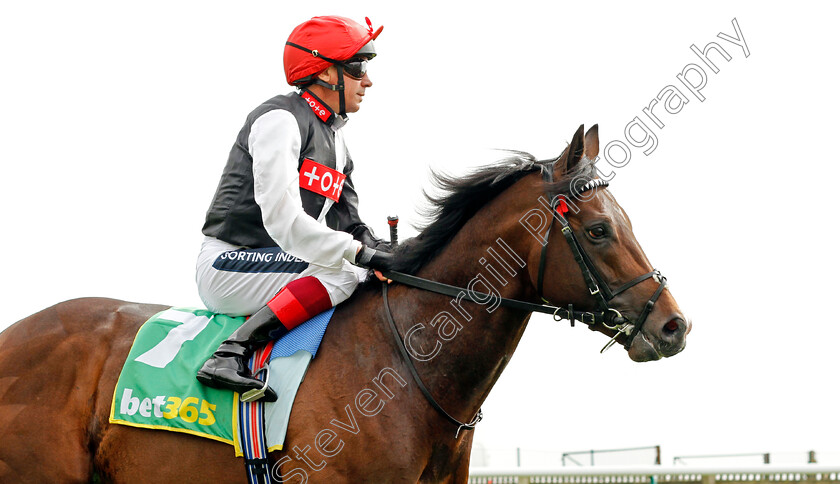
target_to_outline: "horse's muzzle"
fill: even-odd
[[[680,315],[674,314],[669,317],[666,323],[661,325],[653,324],[653,321],[648,321],[634,340],[628,350],[629,357],[635,361],[650,361],[672,356],[682,351],[686,344],[686,337],[692,326]]]

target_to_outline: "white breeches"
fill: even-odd
[[[316,277],[325,287],[334,306],[346,300],[367,276],[367,270],[353,265],[345,261],[341,269],[333,269],[315,265],[294,257],[278,248],[248,249],[230,244],[211,237],[206,237],[199,254],[196,266],[196,280],[200,297],[209,310],[234,316],[244,316],[252,314],[265,305],[287,284],[296,279],[307,276]]]

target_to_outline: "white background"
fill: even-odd
[[[838,261],[835,246],[837,87],[837,10],[832,3],[801,2],[777,8],[767,3],[706,2],[682,6],[667,2],[581,2],[579,6],[520,1],[503,4],[446,2],[318,2],[304,7],[301,2],[28,2],[0,6],[0,167],[2,327],[59,301],[85,295],[185,306],[200,305],[192,277],[203,219],[229,150],[246,114],[264,99],[288,90],[282,71],[282,47],[292,27],[314,15],[339,14],[385,26],[369,71],[374,84],[347,129],[364,219],[386,236],[385,216],[399,213],[402,237],[411,235],[431,167],[459,174],[500,157],[492,148],[520,149],[545,159],[560,153],[578,125],[600,123],[602,144],[624,137],[624,128],[667,84],[682,87],[675,77],[688,63],[701,63],[688,47],[716,41],[733,57],[728,63],[714,55],[721,72],[709,75],[703,103],[693,97],[678,115],[660,114],[666,127],[655,130],[659,145],[648,157],[635,148],[629,165],[618,170],[610,188],[632,219],[635,233],[653,263],[668,277],[674,295],[695,324],[685,352],[669,360],[642,364],[632,363],[619,347],[599,356],[603,336],[535,315],[510,365],[487,400],[475,443],[511,457],[514,449],[568,451],[662,444],[664,464],[676,455],[758,452],[838,452],[836,310]],[[715,36],[720,32],[735,36],[731,19],[737,18],[751,54]]]

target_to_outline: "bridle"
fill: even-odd
[[[627,337],[623,347],[629,350],[633,340],[640,332],[644,323],[667,284],[666,280],[657,269],[632,279],[612,291],[577,238],[564,214],[568,211],[567,198],[549,188],[547,192],[552,219],[546,231],[541,251],[537,280],[537,293],[543,304],[498,297],[500,306],[526,311],[552,314],[555,321],[569,320],[573,327],[576,320],[586,324],[594,331],[600,325],[607,329],[615,331],[614,335],[602,349],[602,353],[616,343],[619,336],[624,333]],[[576,311],[571,303],[564,307],[552,305],[543,295],[548,243],[554,221],[557,221],[579,267],[590,294],[596,298],[598,311]],[[448,414],[436,401],[423,383],[406,349],[390,310],[388,299],[388,283],[382,282],[382,290],[385,313],[399,350],[420,390],[433,407],[448,420],[459,427],[455,435],[456,439],[462,429],[472,430],[483,417],[481,408],[469,423],[462,422]],[[478,304],[486,303],[490,295],[395,271],[385,271],[383,277],[413,287],[453,297],[462,298]],[[631,321],[609,304],[617,296],[648,279],[652,278],[660,284],[635,320]],[[553,164],[539,164],[546,187],[553,187]],[[591,179],[576,195],[581,195],[587,191],[608,186],[608,182],[600,179]]]
[[[580,269],[584,280],[591,295],[596,298],[597,306],[600,312],[586,312],[578,319],[589,326],[591,330],[596,330],[598,324],[617,332],[602,349],[602,353],[615,344],[619,335],[623,334],[627,336],[624,347],[629,350],[632,342],[641,330],[643,325],[661,294],[667,286],[667,279],[656,269],[633,279],[612,290],[595,266],[588,254],[578,240],[564,214],[569,211],[567,199],[564,195],[549,191],[550,209],[552,220],[546,231],[541,252],[537,280],[537,291],[539,298],[547,304],[551,303],[543,297],[543,285],[548,244],[554,220],[560,224],[562,232]],[[634,322],[626,318],[617,310],[611,307],[609,303],[619,295],[649,278],[653,278],[659,285]],[[608,187],[609,182],[595,178],[588,181],[577,195],[599,187]],[[554,317],[556,321],[568,319],[573,327],[575,320],[573,308],[570,303],[566,312],[555,312]],[[553,169],[544,167],[542,173],[547,186],[553,186]]]

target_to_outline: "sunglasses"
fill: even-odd
[[[357,80],[361,80],[365,75],[367,71],[367,59],[352,59],[349,61],[341,63],[344,70],[344,74],[352,78]]]

